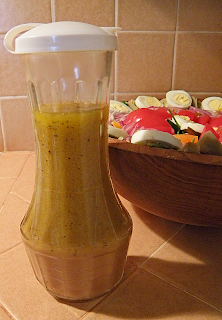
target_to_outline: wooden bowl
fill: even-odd
[[[186,153],[170,149],[162,149],[133,144],[115,139],[109,138],[109,157],[111,177],[116,192],[137,206],[153,214],[164,218],[182,223],[203,226],[222,226],[222,156],[218,156]]]

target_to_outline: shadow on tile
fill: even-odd
[[[221,271],[222,267],[222,229],[216,228],[199,227],[186,225],[178,225],[176,229],[174,224],[163,219],[149,214],[139,208],[133,207],[134,211],[138,218],[137,222],[141,219],[147,227],[144,231],[156,233],[163,241],[161,246],[152,255],[130,254],[127,261],[126,276],[115,290],[97,302],[91,310],[91,313],[86,316],[86,320],[112,319],[115,317],[127,319],[155,319],[159,318],[182,319],[186,318],[195,320],[214,319],[221,319],[222,305],[222,275]],[[74,307],[86,311],[84,303],[70,304]],[[127,269],[130,265],[130,273]],[[145,242],[140,245],[145,246]]]
[[[185,226],[179,223],[170,221],[153,215],[138,208],[133,206],[130,202],[122,198],[121,197],[121,201],[130,214],[133,221],[133,232],[129,248],[128,255],[137,257],[137,259],[134,259],[134,263],[138,266],[160,248],[160,247],[180,230]]]
[[[147,225],[151,229],[166,241],[164,245],[160,248],[149,258],[149,257],[143,262],[144,257],[130,256],[129,261],[134,264],[142,266],[144,269],[190,293],[222,311],[222,289],[221,285],[222,281],[222,249],[222,228],[186,225],[177,232],[168,240],[166,236],[165,231],[155,223],[152,222],[154,218],[147,216],[143,210],[133,207],[136,213]]]
[[[107,297],[98,303],[84,319],[90,320],[91,319],[97,320],[118,318],[125,319],[185,319],[201,320],[208,319],[221,319],[221,313],[209,306],[201,302],[194,297],[184,292],[144,270],[139,269],[134,273],[114,291]],[[78,305],[74,304],[76,308],[84,309],[84,303]]]
[[[164,241],[169,242],[170,240],[170,245],[177,248],[183,253],[187,253],[191,256],[193,256],[203,262],[212,262],[216,257],[220,257],[222,262],[222,253],[221,249],[222,243],[222,227],[207,227],[203,226],[187,225],[165,219],[154,215],[144,210],[132,205],[134,212],[137,215],[138,219],[142,220],[149,230],[152,230],[154,234],[159,235]],[[171,227],[174,232],[172,232],[170,238],[168,231]],[[177,228],[173,229],[172,226],[177,226]]]

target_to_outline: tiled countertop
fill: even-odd
[[[134,224],[133,236],[131,240],[125,272],[123,279],[116,289],[107,295],[97,300],[83,303],[62,304],[49,295],[36,279],[27,258],[20,236],[19,225],[28,208],[32,196],[35,170],[35,153],[27,152],[0,153],[0,320],[16,319],[21,320],[68,320],[83,319],[87,320],[130,319],[184,319],[189,320],[222,319],[222,229],[190,226],[168,221],[152,215],[134,207],[131,203],[121,198],[123,203],[130,213]]]

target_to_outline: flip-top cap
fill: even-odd
[[[4,40],[4,44],[7,50],[12,53],[19,54],[49,52],[74,51],[101,50],[108,51],[117,50],[117,38],[114,33],[116,31],[121,28],[109,27],[98,27],[93,25],[80,22],[68,21],[62,21],[46,24],[37,24],[33,23],[20,25],[11,29],[5,36]]]

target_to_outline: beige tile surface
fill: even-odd
[[[119,33],[118,40],[119,38],[119,47],[117,55],[117,92],[121,93],[126,92],[147,92],[168,91],[171,87],[174,39],[174,34],[170,33],[157,33],[159,32],[141,33]],[[163,49],[164,47],[164,61],[162,58]]]
[[[222,266],[222,254],[221,250],[222,242],[222,228],[209,228],[190,226],[185,226],[175,237],[150,259],[142,267],[162,278],[205,301],[215,307],[222,311],[222,290],[221,286],[222,280],[222,276],[221,272]]]
[[[124,30],[141,30],[152,31],[154,30],[175,31],[176,27],[177,9],[177,0],[170,1],[160,0],[119,0],[118,3],[118,25]]]
[[[202,303],[193,297],[188,295],[177,288],[141,269],[136,272],[128,279],[115,291],[86,317],[84,318],[87,320],[104,320],[120,318],[125,320],[130,319],[183,319],[196,320],[221,319],[221,313]]]
[[[34,156],[29,156],[25,165],[12,189],[12,193],[14,194],[24,201],[29,203],[31,200],[33,192],[34,186],[35,174],[36,160]]]
[[[4,151],[4,142],[2,130],[1,119],[1,113],[0,115],[0,152],[3,151]]]
[[[5,147],[7,151],[19,150],[34,150],[34,135],[29,104],[27,97],[16,97],[18,98],[4,99],[1,100],[1,104],[2,124],[5,140]]]
[[[0,176],[0,209],[1,207],[4,203],[5,200],[12,188],[16,180],[15,178],[1,178]]]
[[[0,232],[1,236],[0,249],[0,253],[6,251],[15,246],[21,242],[21,238],[19,226],[28,208],[28,204],[17,197],[13,195],[9,195],[6,200],[3,207],[1,208],[0,215],[1,216],[0,223]],[[5,227],[8,226],[7,228]]]
[[[128,101],[132,99],[136,99],[140,94],[141,96],[141,92],[134,92],[132,93],[117,93],[116,95],[116,99],[119,101]],[[165,97],[166,96],[166,92],[144,92],[143,95],[155,96],[156,97],[159,99],[161,99]]]
[[[51,22],[51,0],[28,0],[30,1],[24,0],[0,0],[0,10],[1,14],[0,25],[0,33],[5,33],[11,28],[20,24],[32,22],[42,22],[44,23]]]
[[[222,11],[222,2],[219,0],[197,0],[193,1],[187,0],[180,0],[179,3],[178,27],[178,30],[203,31],[221,31],[222,27],[221,15]]]
[[[10,153],[0,153],[0,178],[17,178],[20,174],[29,155],[29,152],[23,152],[21,153],[17,152],[14,152]]]
[[[137,265],[139,265],[143,262],[154,252],[161,246],[166,242],[184,226],[182,224],[176,223],[160,218],[149,213],[141,209],[136,207],[128,201],[122,197],[120,197],[123,204],[131,215],[133,222],[133,232],[132,237],[129,248],[128,256],[128,260]]]
[[[222,82],[221,74],[222,72],[221,53],[222,47],[222,33],[188,33],[182,32],[177,35],[175,58],[175,70],[173,82],[173,89],[183,89],[188,91],[203,92],[221,92]]]
[[[93,0],[90,1],[84,0],[67,1],[61,0],[54,0],[55,4],[55,17],[56,21],[61,21],[65,20],[78,21],[92,24],[100,26],[115,26],[115,10],[114,6],[115,2],[114,0],[99,0],[101,1]]]
[[[25,75],[22,63],[22,58],[18,55],[14,55],[7,52],[3,44],[3,40],[4,38],[1,34],[0,37],[0,58],[1,56],[0,63],[0,96],[7,96],[26,95],[25,79]]]

